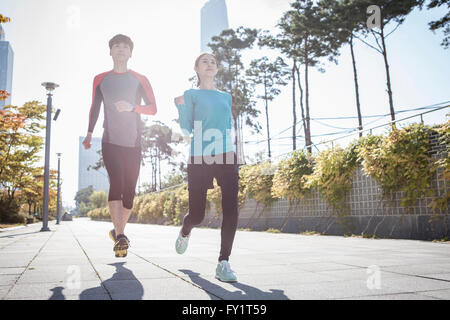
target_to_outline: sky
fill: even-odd
[[[172,99],[191,87],[188,79],[194,75],[193,64],[200,51],[200,10],[207,0],[130,0],[126,1],[108,0],[1,0],[0,13],[11,18],[11,22],[3,25],[7,40],[11,43],[14,53],[12,104],[19,105],[32,100],[46,103],[46,93],[41,82],[55,82],[61,86],[54,91],[53,104],[62,111],[57,121],[52,121],[51,152],[51,168],[57,168],[57,151],[62,153],[61,167],[63,203],[72,205],[78,184],[78,138],[86,134],[92,95],[92,82],[95,75],[112,69],[112,60],[109,54],[108,40],[120,32],[131,37],[135,45],[128,67],[148,77],[154,91],[159,112],[155,116],[143,116],[148,122],[159,120],[180,133],[179,126],[173,121],[178,115]],[[406,20],[387,40],[387,44],[395,111],[432,105],[450,100],[450,51],[441,47],[442,32],[429,32],[428,23],[441,17],[447,12],[442,8],[430,10],[414,10]],[[356,116],[356,109],[352,67],[349,46],[343,46],[338,65],[324,61],[325,74],[310,69],[310,106],[312,118]],[[383,57],[377,52],[358,41],[355,46],[363,116],[389,113]],[[267,30],[277,34],[276,25],[282,15],[289,7],[289,0],[226,0],[230,28],[242,26]],[[292,130],[276,135],[292,125],[292,89],[290,85],[282,88],[282,92],[269,106],[270,131],[272,136],[289,137]],[[357,127],[357,119],[342,121],[312,121],[312,136]],[[259,151],[266,152],[265,129],[258,135],[244,130],[244,141],[264,141],[259,143],[246,143],[244,153],[251,158]],[[276,157],[292,150],[291,139],[273,140],[272,152]],[[244,62],[266,55],[270,58],[278,56],[279,52],[255,49],[244,52]],[[446,110],[426,114],[423,118],[426,124],[438,124],[446,121]],[[257,107],[261,110],[260,123],[265,128],[265,115],[262,101],[257,101]],[[93,135],[102,137],[102,112]],[[388,117],[369,124],[373,119],[363,120],[369,127],[386,123]],[[149,172],[142,168],[140,183],[151,180]],[[320,143],[333,137],[313,137],[313,143]],[[344,146],[352,137],[336,142]],[[398,119],[416,113],[398,114]],[[304,143],[301,137],[296,144],[302,148]],[[181,149],[187,158],[188,146]]]

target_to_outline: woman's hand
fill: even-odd
[[[183,105],[184,103],[184,95],[180,96],[175,98],[175,103],[178,105]]]
[[[84,147],[86,150],[90,149],[91,145],[91,141],[92,133],[88,133],[83,142],[82,143]]]
[[[119,101],[114,104],[119,112],[131,111],[133,110],[133,106],[129,103],[126,101],[122,100],[120,101]]]

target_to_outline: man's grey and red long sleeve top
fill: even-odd
[[[153,115],[157,112],[156,104],[152,88],[147,78],[139,73],[129,70],[123,73],[117,73],[112,70],[99,74],[94,78],[92,102],[89,115],[89,123],[88,132],[92,133],[98,118],[102,100],[104,107],[104,121],[103,126],[104,130],[103,135],[102,142],[113,144],[126,147],[136,147],[141,145],[141,119],[140,114]],[[119,112],[114,104],[122,100],[134,106],[132,111]],[[143,98],[145,105],[140,105]]]

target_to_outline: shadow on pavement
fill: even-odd
[[[125,262],[120,262],[118,263],[108,264],[116,268],[115,272],[111,278],[102,282],[100,286],[87,289],[83,291],[79,294],[79,300],[96,300],[105,296],[105,288],[113,296],[114,300],[142,300],[144,292],[143,286],[134,275],[131,270],[124,267]],[[64,300],[65,297],[62,291],[67,288],[61,287],[56,287],[51,290],[53,293],[49,300]],[[117,281],[122,280],[120,283]]]
[[[33,232],[21,233],[8,235],[0,236],[0,238],[13,238],[17,236],[27,235],[32,234],[40,233],[40,231],[37,231]]]
[[[270,289],[270,292],[266,292],[254,287],[241,283],[242,282],[227,283],[242,291],[229,291],[220,286],[205,279],[201,277],[199,273],[184,269],[178,269],[182,272],[189,276],[191,281],[198,285],[205,290],[206,290],[212,299],[217,299],[217,297],[228,300],[244,300],[248,299],[255,300],[289,300],[289,298],[285,295],[283,290],[274,289]]]
[[[49,290],[53,292],[52,296],[48,299],[51,300],[65,300],[65,296],[62,293],[64,287],[56,287],[52,289]]]

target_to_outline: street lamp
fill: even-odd
[[[50,150],[50,136],[51,122],[52,100],[52,91],[60,86],[55,83],[49,82],[45,82],[40,85],[45,87],[47,91],[47,102],[46,125],[46,130],[45,153],[44,181],[44,191],[43,214],[43,225],[40,231],[51,231],[48,227],[48,215],[49,193],[49,172]]]
[[[61,153],[57,153],[58,159],[58,172],[57,189],[57,220],[56,224],[59,225],[60,223],[60,207],[61,209],[60,202],[60,163]]]

